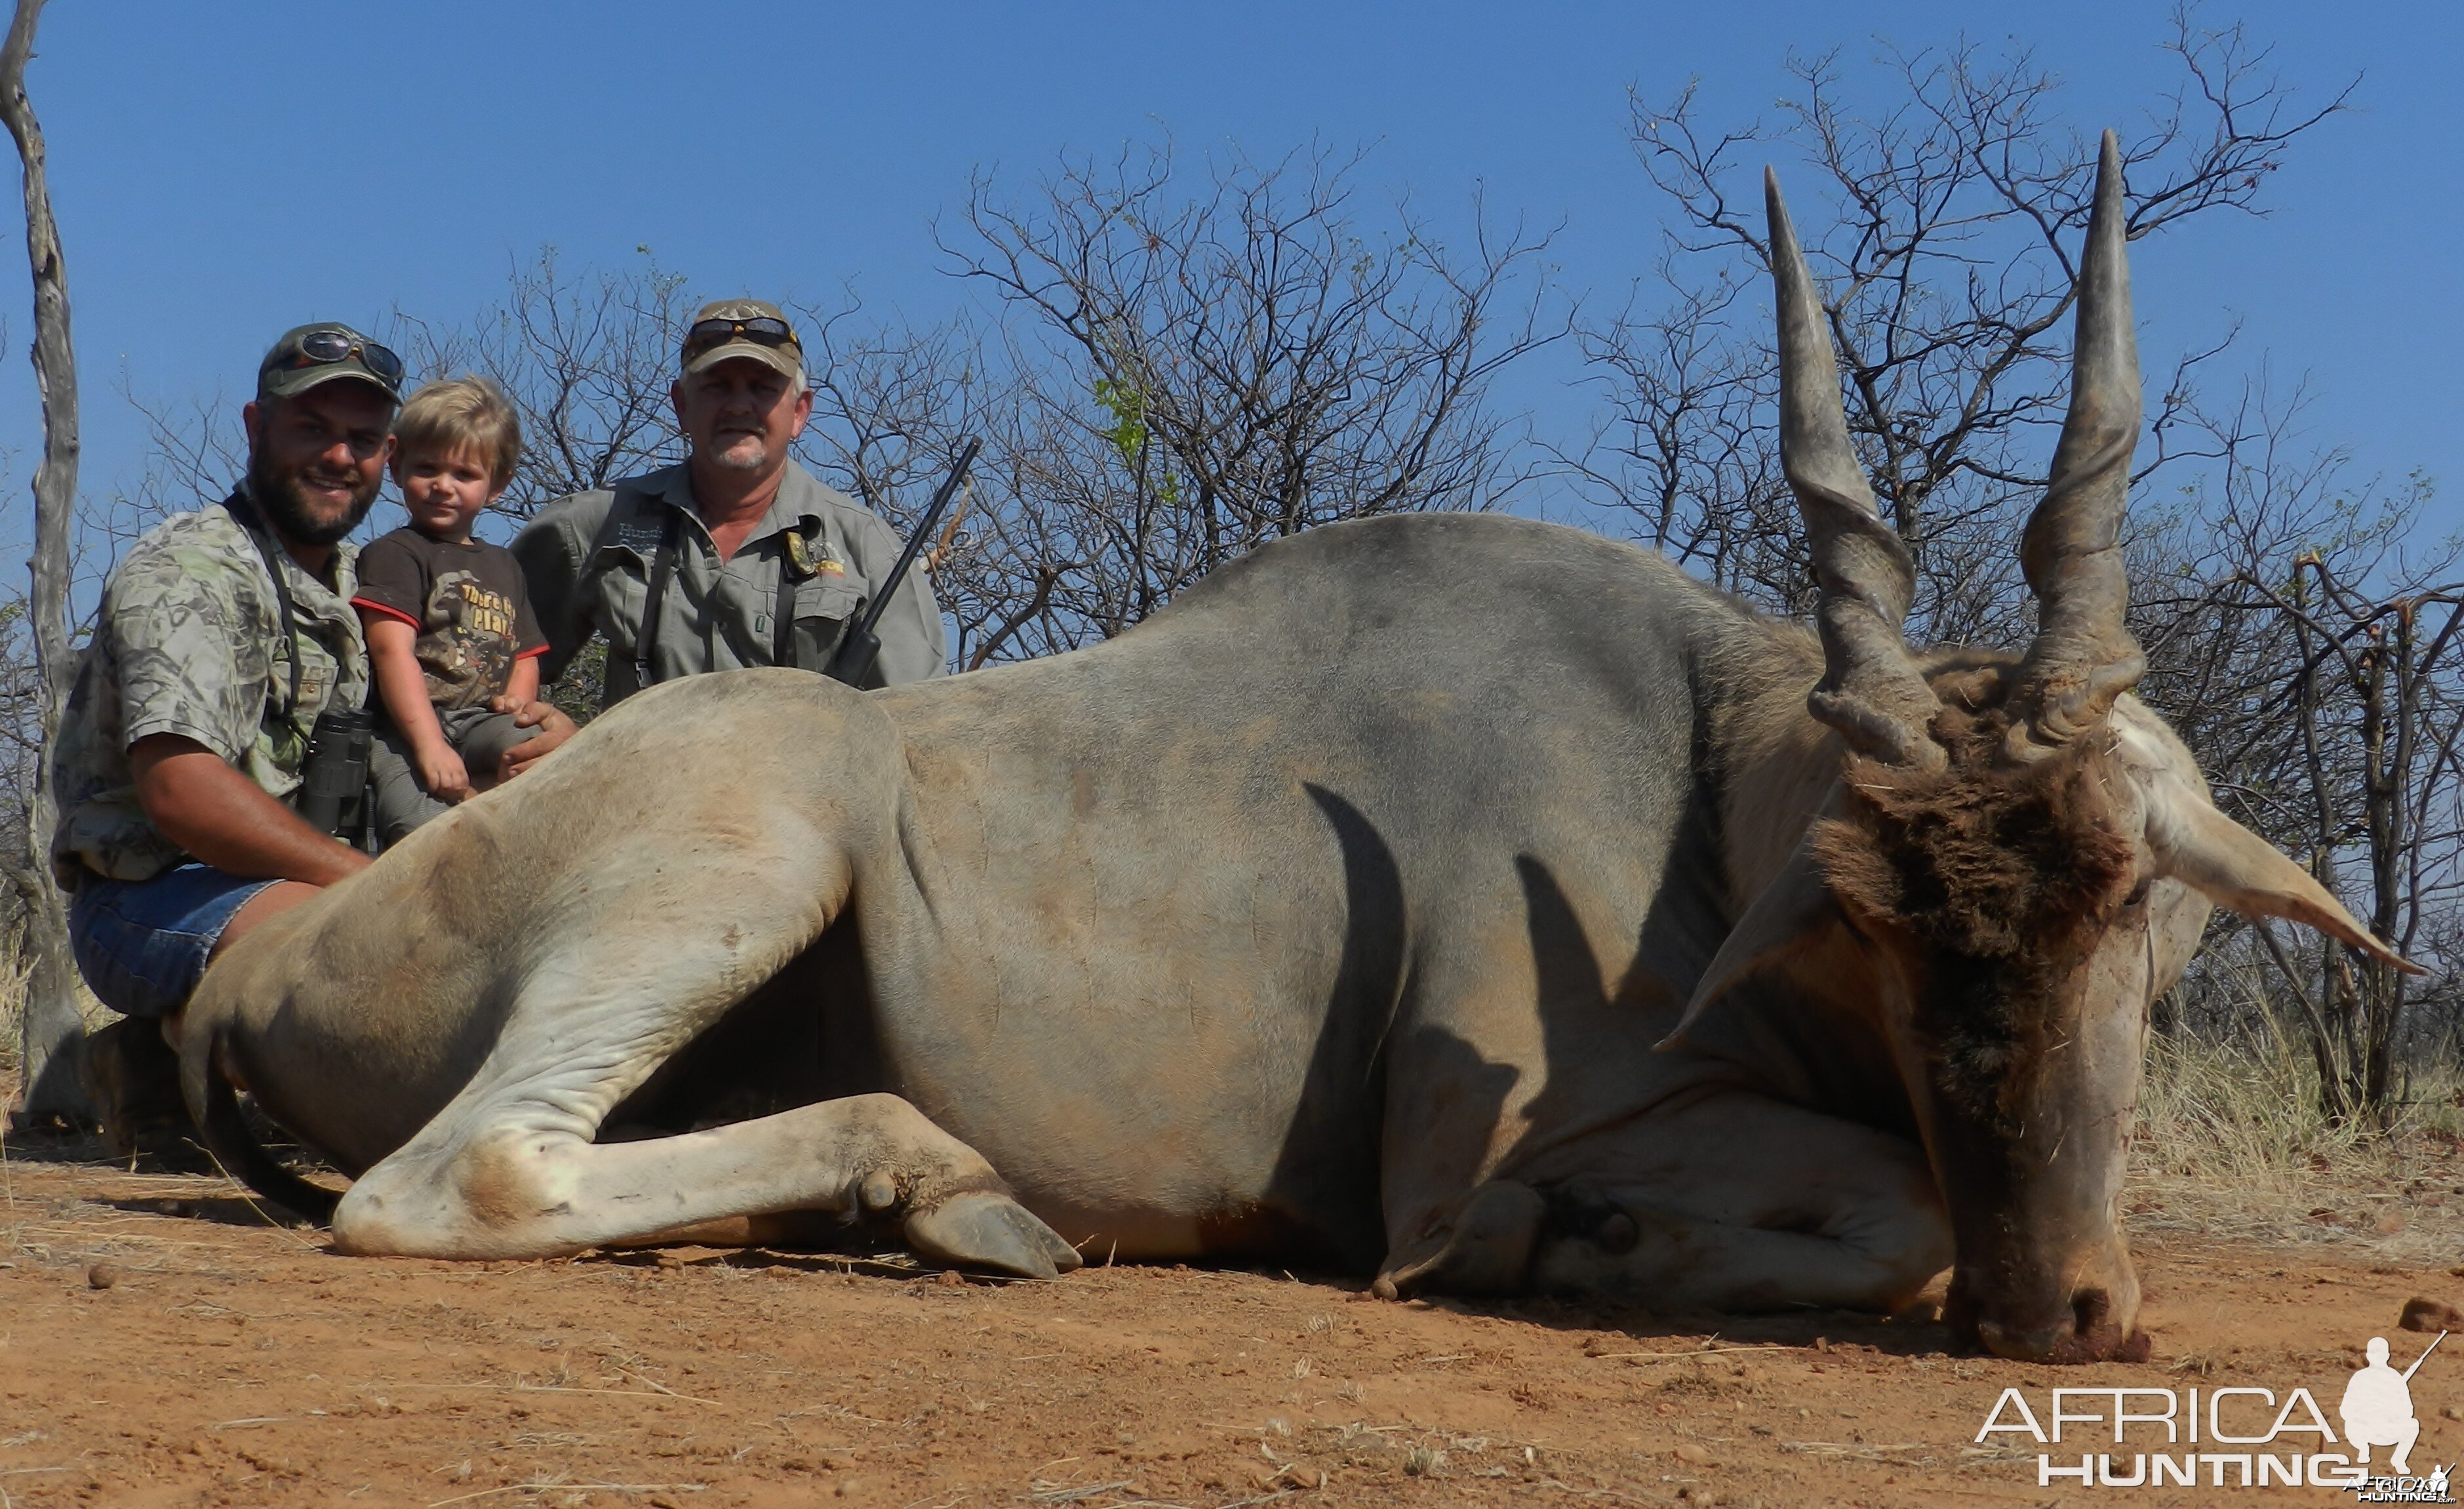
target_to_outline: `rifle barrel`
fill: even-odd
[[[938,519],[962,481],[980,448],[980,438],[970,438],[944,482],[940,486],[885,582],[885,586],[869,605],[856,632],[860,636],[873,633],[889,603],[932,535]]]
[[[2409,1383],[2413,1374],[2435,1349],[2447,1337],[2449,1333],[2443,1329],[2415,1362],[2402,1375],[2405,1381]]]

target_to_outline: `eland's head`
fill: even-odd
[[[2303,922],[2401,967],[2307,873],[2215,809],[2187,749],[2130,693],[2145,663],[2124,622],[2127,590],[2120,534],[2142,407],[2127,278],[2119,150],[2107,134],[2079,286],[2073,388],[2047,491],[2021,541],[2022,566],[2037,604],[2037,633],[2024,655],[1911,654],[1900,632],[1914,583],[1906,549],[1882,521],[1849,442],[1824,316],[1773,179],[1768,192],[1781,357],[1783,459],[1813,545],[1825,671],[1807,706],[1845,745],[1837,792],[1783,874],[1747,911],[1701,982],[1685,1017],[1689,1025],[1747,976],[1771,974],[1869,1018],[1887,1042],[1956,1234],[1948,1320],[1961,1338],[2007,1357],[2054,1362],[2145,1357],[2138,1285],[2117,1216],[2150,1004],[2186,966],[2212,904]]]

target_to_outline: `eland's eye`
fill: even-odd
[[[2135,907],[2143,906],[2147,900],[2152,883],[2152,877],[2142,877],[2125,899],[2125,907]]]

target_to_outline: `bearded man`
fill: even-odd
[[[124,1016],[87,1039],[84,1078],[117,1156],[185,1123],[169,1041],[178,1016],[212,957],[258,924],[368,865],[368,855],[308,824],[294,810],[314,724],[328,708],[363,706],[369,669],[353,597],[357,548],[344,543],[374,504],[389,454],[404,368],[395,354],[345,325],[320,322],[286,332],[261,362],[255,398],[242,410],[250,450],[247,478],[221,504],[173,516],[142,537],[110,575],[55,746],[52,776],[60,817],[50,859],[70,902],[70,931],[77,967],[101,1003]],[[537,702],[516,714],[540,733],[507,754],[509,766],[528,766],[573,731],[563,715]]]
[[[604,705],[662,680],[740,667],[777,665],[822,671],[828,666],[850,620],[876,595],[900,553],[899,540],[869,509],[814,479],[788,453],[810,417],[813,403],[799,337],[778,305],[734,299],[703,306],[685,332],[671,403],[690,451],[682,463],[548,503],[511,544],[549,647],[540,677],[553,682],[595,633],[606,639]],[[876,628],[881,644],[869,687],[940,675],[946,666],[940,615],[921,564],[898,586]]]

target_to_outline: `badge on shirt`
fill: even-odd
[[[661,543],[662,531],[661,521],[656,519],[629,519],[620,522],[617,531],[617,544],[633,551],[647,560],[656,552]]]
[[[825,554],[817,555],[811,544],[802,532],[790,530],[784,537],[787,567],[792,577],[798,581],[808,580],[817,575],[844,576],[845,570],[841,563]]]

